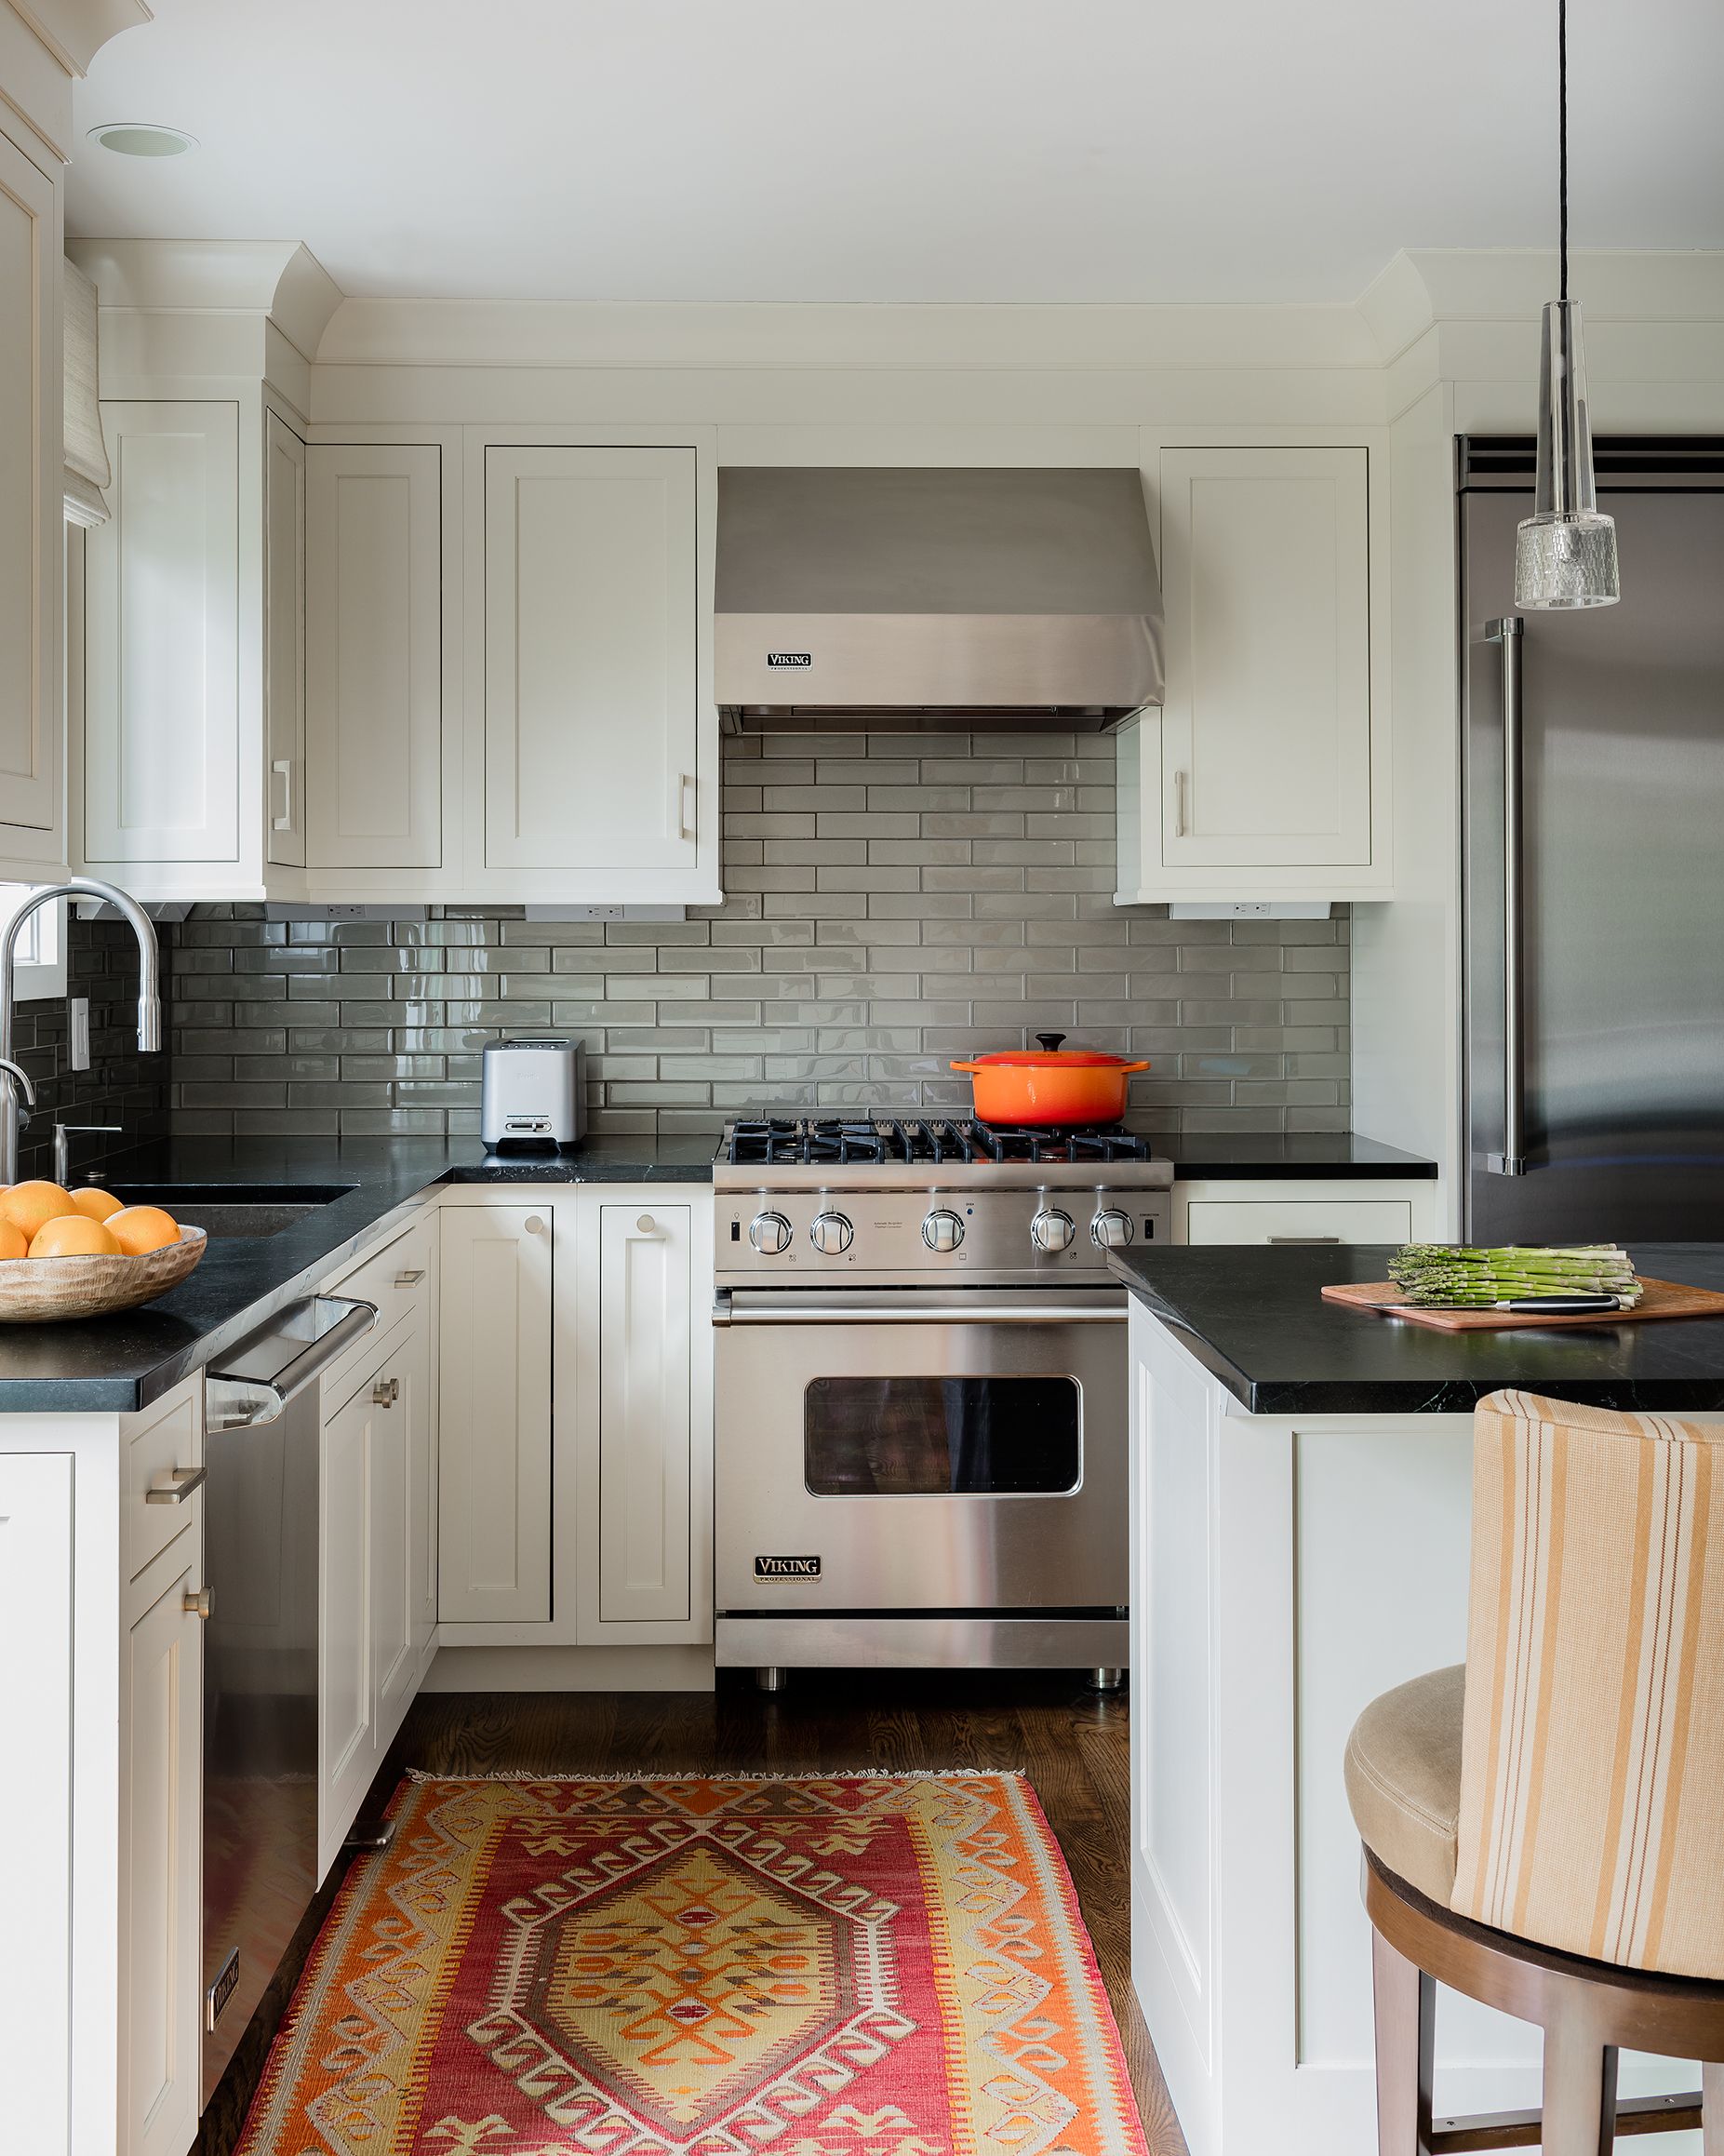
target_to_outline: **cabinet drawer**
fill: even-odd
[[[1277,1240],[1352,1243],[1402,1243],[1411,1239],[1410,1202],[1404,1199],[1302,1199],[1268,1201],[1193,1200],[1187,1210],[1187,1241],[1191,1244],[1262,1244]]]
[[[321,1292],[372,1303],[379,1312],[375,1336],[381,1336],[403,1319],[423,1308],[430,1280],[433,1219],[421,1220],[365,1258],[358,1265],[324,1288]]]
[[[204,1466],[201,1380],[194,1380],[171,1397],[128,1421],[134,1425],[127,1433],[124,1494],[127,1578],[134,1579],[198,1514],[202,1498],[187,1483]]]

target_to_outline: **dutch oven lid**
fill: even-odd
[[[1065,1035],[1052,1032],[1037,1034],[1036,1038],[1041,1044],[1040,1050],[994,1051],[969,1059],[970,1065],[1035,1067],[1049,1066],[1129,1069],[1144,1067],[1120,1056],[1102,1051],[1062,1051],[1060,1046]]]

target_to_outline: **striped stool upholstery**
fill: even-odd
[[[1431,1673],[1373,1701],[1356,1723],[1344,1761],[1350,1801],[1366,1849],[1366,1896],[1374,1932],[1382,2156],[1542,2140],[1547,2156],[1600,2156],[1620,2129],[1648,2131],[1651,2104],[1617,2105],[1614,2075],[1619,2046],[1724,2061],[1724,1431],[1502,1392],[1479,1403],[1476,1417],[1469,1631],[1465,1668]],[[1544,2112],[1432,2127],[1430,2088],[1433,1977],[1544,2027]],[[1705,2156],[1724,2156],[1724,2073],[1706,2067]],[[1664,2124],[1703,2124],[1700,2096],[1655,2106]]]

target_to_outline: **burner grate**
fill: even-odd
[[[1076,1165],[1145,1160],[1152,1157],[1149,1141],[1118,1126],[1063,1131],[985,1125],[969,1118],[887,1118],[876,1120],[813,1117],[750,1119],[734,1122],[726,1133],[725,1157],[731,1165],[966,1165],[984,1162]]]

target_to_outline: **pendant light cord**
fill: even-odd
[[[1569,253],[1567,60],[1567,0],[1558,0],[1559,179],[1559,299],[1566,303],[1569,296]]]

